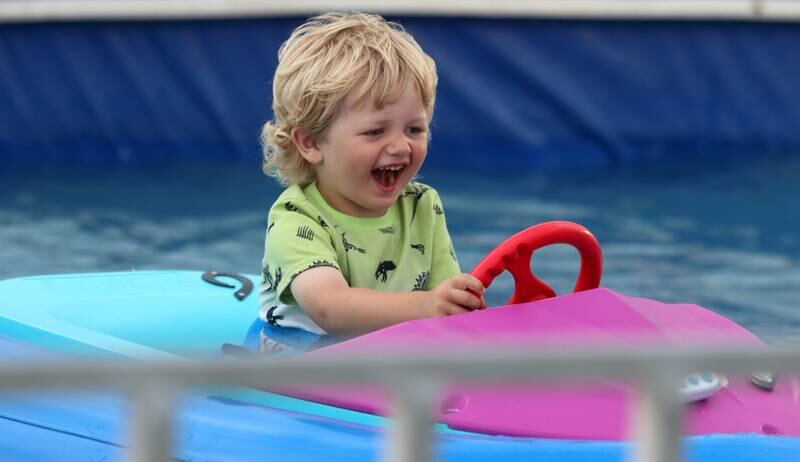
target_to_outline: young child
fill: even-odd
[[[282,46],[273,82],[273,120],[263,126],[264,171],[287,187],[269,210],[260,292],[260,317],[271,326],[296,327],[319,335],[354,336],[410,319],[456,314],[485,307],[482,283],[470,274],[461,274],[446,226],[443,209],[436,190],[413,181],[426,156],[437,81],[435,63],[400,26],[369,14],[329,13],[311,19],[296,29]]]

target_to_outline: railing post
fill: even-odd
[[[435,394],[438,388],[432,383],[422,379],[405,381],[392,385],[393,406],[388,448],[388,461],[393,462],[431,462],[434,458],[433,429],[433,410]]]
[[[682,458],[682,446],[681,442],[683,410],[679,395],[679,381],[675,378],[681,375],[661,372],[652,374],[640,383],[639,396],[636,411],[636,415],[632,422],[635,427],[636,440],[634,461],[639,462],[680,462]]]
[[[164,462],[170,460],[173,440],[173,408],[175,393],[172,387],[166,384],[157,382],[152,382],[144,384],[140,384],[131,390],[130,409],[131,416],[130,425],[130,445],[131,451],[128,459],[132,462]]]

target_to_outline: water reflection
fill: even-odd
[[[794,181],[800,172],[800,160],[784,159],[753,165],[741,165],[687,175],[622,173],[580,176],[561,174],[519,176],[518,172],[486,176],[480,172],[429,171],[422,180],[439,188],[462,268],[467,271],[504,238],[530,225],[551,220],[572,220],[587,226],[600,240],[605,256],[604,286],[626,294],[705,306],[733,319],[774,344],[800,340],[800,209],[791,203],[800,195],[800,186]],[[0,279],[33,274],[160,269],[222,270],[258,274],[267,208],[281,190],[254,167],[199,166],[154,172],[82,172],[18,175],[0,181]],[[571,289],[577,269],[577,252],[563,245],[537,252],[534,265],[537,273],[561,294]],[[506,275],[497,279],[488,297],[492,305],[502,304],[512,291],[513,279]]]

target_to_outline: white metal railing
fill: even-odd
[[[307,15],[333,10],[354,10],[393,15],[479,16],[498,17],[587,18],[672,19],[724,19],[770,21],[800,21],[800,1],[796,0],[437,0],[388,0],[377,2],[370,0],[307,0],[291,2],[282,2],[266,0],[6,0],[0,0],[0,22],[8,22],[111,19],[116,20],[224,18],[241,17]]]
[[[256,383],[268,387],[285,387],[294,384],[369,384],[387,387],[394,398],[393,422],[387,459],[393,462],[424,462],[434,460],[434,441],[430,424],[438,386],[449,383],[507,383],[511,381],[530,381],[602,379],[631,380],[638,385],[640,400],[634,426],[638,433],[635,460],[643,462],[676,462],[681,460],[680,444],[682,407],[678,395],[678,383],[685,374],[700,371],[749,375],[752,370],[800,371],[800,348],[760,349],[724,348],[645,349],[638,347],[624,349],[539,351],[506,349],[490,351],[479,350],[398,353],[393,355],[351,355],[335,357],[303,357],[287,360],[229,358],[210,361],[175,360],[152,362],[119,361],[115,362],[88,361],[35,363],[10,362],[0,366],[0,392],[64,389],[107,389],[128,391],[133,401],[130,460],[137,462],[166,461],[172,449],[172,404],[175,396],[184,388],[199,385],[233,385]]]

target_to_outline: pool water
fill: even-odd
[[[538,173],[423,170],[421,180],[436,187],[442,196],[452,236],[463,270],[467,271],[502,239],[530,225],[551,220],[571,220],[589,227],[601,243],[605,259],[602,285],[623,293],[672,302],[697,303],[732,318],[772,344],[796,343],[800,338],[800,209],[795,202],[800,196],[800,158],[789,158],[743,161],[692,169]],[[144,169],[8,171],[0,180],[0,279],[39,274],[166,269],[219,270],[259,274],[267,209],[281,190],[274,181],[261,175],[258,165],[199,165]],[[533,264],[536,273],[561,293],[571,290],[578,266],[577,252],[564,245],[538,251]],[[490,305],[502,305],[513,289],[510,275],[500,276],[487,294]]]

